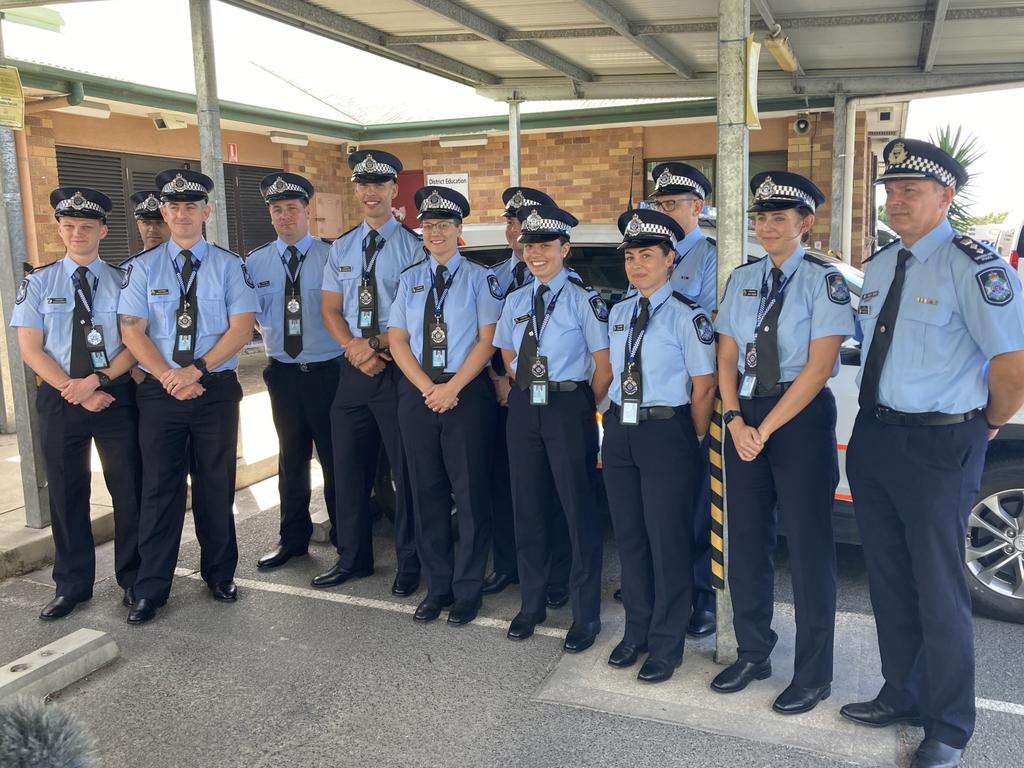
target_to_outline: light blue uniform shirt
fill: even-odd
[[[789,278],[784,290],[784,299],[778,322],[777,335],[781,382],[792,382],[807,364],[810,342],[816,339],[829,336],[849,337],[854,333],[855,321],[846,284],[840,272],[834,267],[812,256],[807,256],[799,245],[796,250],[781,266],[784,278]],[[716,320],[718,333],[733,337],[739,348],[737,367],[741,374],[744,369],[744,352],[748,343],[753,342],[762,284],[771,288],[772,260],[767,256],[757,261],[742,265],[731,274]],[[839,370],[838,354],[831,375],[835,376]]]
[[[246,266],[254,284],[259,307],[257,317],[267,356],[286,363],[304,363],[325,361],[342,355],[342,349],[326,330],[321,319],[321,287],[330,245],[308,234],[295,244],[299,254],[303,256],[298,274],[300,287],[302,314],[302,351],[295,359],[284,352],[284,325],[285,295],[290,286],[282,256],[286,262],[290,259],[285,242],[279,238],[252,251],[246,259]]]
[[[650,297],[650,316],[639,352],[642,389],[642,407],[661,406],[677,407],[690,403],[690,381],[692,377],[714,373],[716,356],[713,325],[704,309],[692,307],[673,293],[673,286],[669,281]],[[621,406],[621,377],[627,366],[626,346],[634,311],[638,306],[641,295],[635,292],[611,308],[609,319],[610,337],[610,354],[613,376],[609,391],[610,400]]]
[[[712,313],[717,307],[717,246],[713,240],[706,238],[698,226],[676,244],[676,258],[670,280],[674,290],[698,303],[701,307]]]
[[[404,270],[426,257],[422,240],[392,217],[378,229],[378,254],[374,269],[377,288],[378,325],[382,333],[388,328],[391,309],[398,289],[400,277]],[[362,335],[358,325],[358,293],[362,278],[364,252],[371,227],[365,221],[340,237],[332,245],[327,265],[324,270],[322,290],[342,294],[342,314],[354,336],[358,337]],[[381,238],[385,243],[380,246]]]
[[[75,285],[72,277],[80,265],[67,255],[61,259],[26,276],[19,285],[10,324],[13,327],[26,327],[40,329],[44,334],[43,348],[62,368],[66,373],[70,373],[70,364],[75,303]],[[87,266],[89,288],[92,293],[93,324],[101,327],[108,360],[112,362],[124,347],[120,336],[117,318],[118,305],[124,273],[118,268],[97,258]]]
[[[448,347],[446,373],[456,373],[479,340],[479,328],[496,323],[501,313],[502,301],[495,276],[486,268],[466,259],[457,251],[446,265],[445,279],[455,275],[443,306],[443,321],[447,324]],[[431,288],[438,263],[432,255],[402,272],[396,297],[391,309],[389,327],[405,329],[409,334],[411,350],[422,367],[423,327],[425,305],[428,300],[433,307],[434,296]]]
[[[128,273],[127,284],[122,290],[118,310],[118,314],[139,317],[147,321],[147,334],[170,367],[179,367],[172,358],[176,335],[176,323],[181,291],[172,260],[181,270],[184,261],[180,254],[182,249],[173,239],[137,255],[123,264]],[[259,308],[253,287],[244,263],[236,254],[201,239],[192,247],[193,261],[201,265],[196,276],[196,294],[198,314],[194,349],[196,358],[205,355],[228,329],[228,318],[234,315],[257,312]],[[234,370],[237,364],[237,356],[233,356],[210,372]]]
[[[588,381],[593,368],[593,353],[608,348],[607,311],[598,295],[571,280],[569,270],[563,269],[547,284],[550,290],[544,297],[545,311],[556,294],[557,300],[540,337],[539,354],[548,358],[549,381]],[[518,353],[524,334],[532,325],[530,317],[540,283],[533,281],[507,295],[496,330],[494,341],[496,347],[510,350],[517,356],[512,359],[512,375],[518,368]]]
[[[533,276],[522,260],[513,253],[510,257],[499,262],[490,268],[498,280],[498,284],[502,291],[506,295],[528,283],[533,281]],[[515,272],[517,264],[523,264],[522,272],[523,276],[521,281],[517,283],[515,279]]]
[[[906,275],[894,334],[879,382],[879,403],[895,410],[914,413],[929,412],[962,413],[984,406],[988,399],[987,362],[996,355],[1024,349],[1024,304],[1019,277],[1007,263],[974,241],[956,233],[946,220],[911,247],[912,257],[906,262]],[[860,302],[859,317],[863,330],[862,362],[867,360],[877,319],[894,276],[900,241],[895,241],[868,261]]]

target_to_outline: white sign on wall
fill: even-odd
[[[425,185],[429,186],[433,185],[449,187],[457,191],[469,201],[469,196],[468,173],[429,173],[425,175]]]

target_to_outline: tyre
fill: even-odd
[[[965,571],[975,611],[980,614],[1017,623],[1024,623],[1024,460],[1003,458],[986,464],[979,494],[968,521],[966,536]]]

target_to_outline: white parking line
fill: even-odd
[[[1021,716],[1024,716],[1024,705],[1008,702],[980,698],[976,698],[976,708]]]

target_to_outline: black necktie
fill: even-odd
[[[757,336],[756,349],[757,354],[756,379],[759,391],[766,391],[771,390],[779,383],[780,373],[777,326],[783,303],[783,296],[779,295],[757,328]],[[782,270],[773,267],[772,272],[772,283],[768,293],[768,300],[775,297],[783,276]]]
[[[91,318],[88,310],[82,301],[76,289],[73,321],[71,354],[70,365],[70,377],[75,378],[84,378],[92,373],[93,369],[86,342],[86,336],[91,326]],[[78,286],[89,304],[92,304],[91,286],[89,285],[87,268],[80,266],[76,271],[78,278]]]
[[[285,300],[284,339],[283,347],[286,354],[293,358],[297,358],[302,353],[302,335],[288,335],[288,315],[287,304],[290,298],[300,296],[300,277],[297,273],[300,261],[298,249],[293,245],[288,245],[287,250],[290,255],[288,262],[288,282],[285,286]],[[295,280],[290,280],[293,275]]]
[[[912,254],[909,250],[900,249],[894,274],[888,293],[876,320],[870,348],[864,365],[858,403],[862,409],[874,409],[878,403],[878,390],[883,367],[893,338],[898,314],[900,300],[906,276],[906,263]]]
[[[366,273],[365,277],[373,286],[373,302],[372,306],[373,316],[373,324],[368,328],[361,329],[361,335],[365,338],[378,335],[380,331],[378,317],[378,305],[375,281],[375,272],[376,262],[372,260],[377,249],[378,234],[376,230],[371,228],[364,253],[364,270],[366,265],[373,264]]]
[[[527,268],[525,262],[521,261],[518,261],[513,270],[513,289],[517,289],[524,284],[526,270]]]
[[[178,333],[184,330],[192,334],[192,342],[188,349],[183,350],[179,349],[179,345],[175,343],[171,359],[180,366],[185,367],[193,363],[194,357],[195,340],[197,336],[198,310],[196,299],[196,295],[198,276],[189,287],[189,282],[194,270],[193,255],[190,250],[184,249],[180,252],[184,262],[181,271],[182,284],[187,288],[187,293],[180,298],[178,316],[185,312],[191,317],[191,323],[185,330],[178,325]]]
[[[644,296],[639,299],[639,311],[632,325],[631,341],[635,344],[641,333],[645,330],[650,318],[650,300]],[[638,346],[636,355],[634,359],[634,370],[639,366],[640,356],[640,349]],[[628,350],[629,339],[627,339],[626,361],[629,362],[629,348]]]
[[[526,329],[522,338],[517,357],[516,383],[522,389],[528,389],[532,380],[531,367],[533,359],[538,355],[538,340],[534,334],[532,322],[527,324]],[[542,328],[546,310],[545,301],[546,295],[550,290],[548,286],[540,284],[535,292],[534,299],[534,310],[536,317],[536,326],[538,334]]]
[[[435,315],[435,301],[440,301],[445,287],[445,269],[444,265],[437,265],[434,277],[434,291],[428,291],[426,296],[425,303],[422,339],[422,369],[434,378],[444,371],[440,370],[432,370],[432,354],[431,333],[438,321]],[[440,322],[444,322],[442,306]]]

